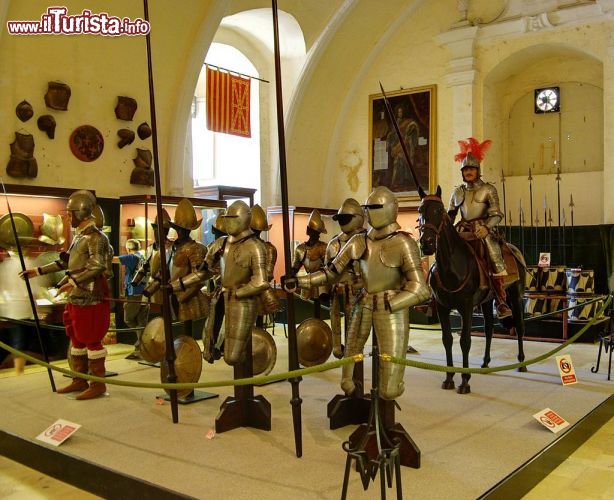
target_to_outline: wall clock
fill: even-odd
[[[535,89],[534,94],[535,97],[534,102],[534,109],[535,113],[541,113],[560,112],[560,87],[549,87],[547,88],[543,88]]]

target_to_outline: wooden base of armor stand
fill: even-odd
[[[193,391],[185,397],[178,397],[177,400],[178,404],[186,405],[187,404],[191,404],[196,402],[215,398],[219,398],[219,394],[210,393],[201,391]],[[160,396],[166,401],[171,401],[170,395],[166,394],[164,396]]]
[[[327,406],[327,416],[329,419],[329,428],[332,430],[349,425],[358,425],[368,422],[371,404],[370,396],[364,396],[364,372],[363,363],[356,363],[354,366],[353,378],[356,389],[354,393],[350,396],[343,394],[337,394],[330,400]]]
[[[234,397],[228,397],[220,407],[220,411],[215,420],[215,429],[217,433],[225,432],[240,427],[251,427],[263,430],[271,430],[271,405],[262,395],[254,396],[254,385],[234,386]],[[246,344],[246,353],[245,360],[238,365],[234,366],[234,379],[248,378],[253,376],[253,366],[251,342],[251,335],[249,340]]]

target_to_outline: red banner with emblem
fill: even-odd
[[[211,68],[207,66],[207,111],[206,116],[208,129],[217,132],[226,133],[246,137],[251,137],[250,115],[250,80]]]

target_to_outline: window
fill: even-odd
[[[251,137],[247,138],[226,134],[212,132],[206,128],[206,66],[202,67],[195,94],[195,111],[192,115],[192,145],[194,186],[224,185],[260,189],[260,148],[259,81],[251,79],[250,104]],[[213,43],[210,48],[205,61],[210,64],[252,76],[259,76],[255,67],[240,51],[229,45]],[[259,194],[257,190],[255,200],[259,202]]]

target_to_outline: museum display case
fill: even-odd
[[[156,218],[156,197],[152,195],[137,195],[119,197],[119,255],[126,253],[125,244],[128,239],[136,239],[140,242],[143,252],[154,242],[154,232],[151,224]],[[226,201],[196,198],[188,198],[194,207],[198,218],[202,217],[203,221],[199,228],[192,232],[192,238],[207,245],[215,239],[210,231],[213,224],[220,211],[226,209]],[[172,219],[181,197],[162,196],[162,205]],[[174,239],[174,230],[170,229],[169,238]]]
[[[41,351],[33,326],[12,321],[29,320],[34,318],[25,284],[17,274],[22,271],[7,204],[8,200],[15,223],[16,229],[27,267],[38,267],[52,262],[60,258],[60,253],[68,250],[72,239],[70,216],[66,210],[66,202],[75,189],[20,185],[5,185],[7,195],[0,204],[0,331],[5,331],[19,329],[25,340],[24,349],[36,355]],[[41,334],[50,358],[64,357],[66,338],[62,331],[45,328],[45,324],[54,325],[61,324],[64,301],[53,286],[62,278],[63,272],[43,275],[31,283],[38,316],[43,326]]]

